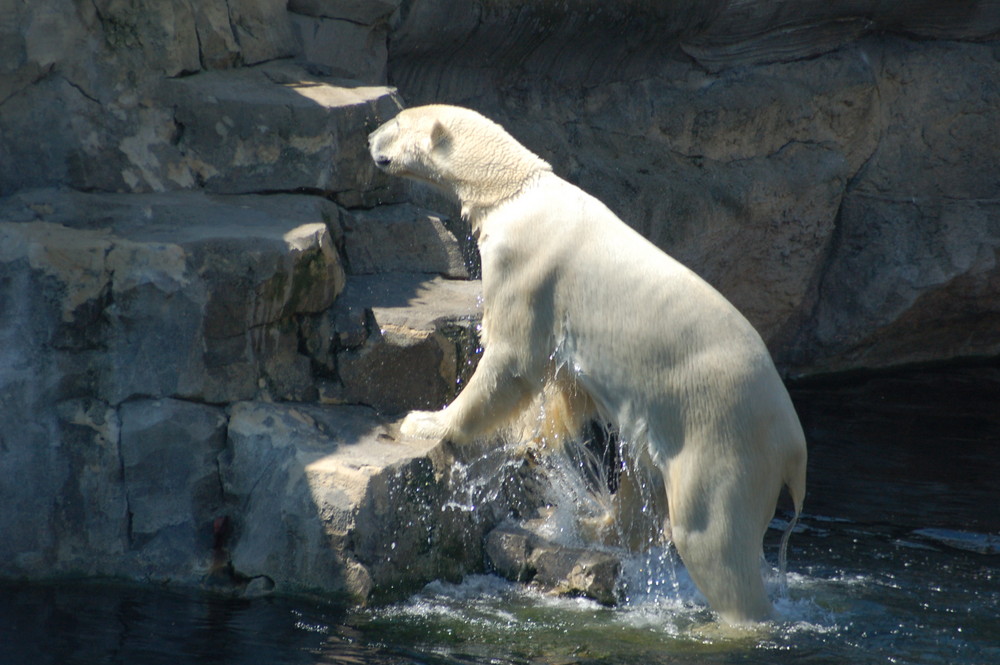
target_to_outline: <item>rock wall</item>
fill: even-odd
[[[361,602],[404,592],[432,579],[483,568],[482,533],[507,512],[502,492],[489,506],[476,507],[466,487],[449,481],[453,461],[437,446],[398,441],[394,416],[413,408],[439,408],[452,399],[476,352],[477,292],[448,219],[405,202],[405,191],[374,170],[366,149],[366,134],[396,113],[403,102],[385,83],[387,18],[398,2],[247,0],[129,0],[5,2],[0,7],[0,375],[0,576],[18,578],[85,575],[209,585],[250,593],[278,590],[342,594]]]
[[[465,104],[495,117],[565,176],[597,195],[643,233],[706,276],[757,323],[785,372],[801,375],[1000,354],[1000,197],[999,2],[837,2],[644,0],[610,3],[593,0],[94,0],[0,0],[0,473],[0,576],[107,575],[263,592],[271,589],[345,594],[359,601],[390,597],[436,577],[454,577],[483,566],[485,533],[512,510],[529,515],[533,494],[518,464],[490,454],[457,465],[446,448],[398,440],[394,416],[412,408],[435,408],[451,400],[475,362],[478,313],[474,255],[448,201],[384,178],[370,164],[364,137],[406,104],[436,101]],[[590,560],[586,551],[557,557],[532,540],[530,563],[556,588],[609,600],[615,562]],[[505,556],[510,527],[492,537],[494,566]],[[584,589],[594,566],[606,571],[604,586]]]
[[[763,334],[783,371],[794,376],[969,358],[995,358],[1000,353],[998,267],[1000,225],[1000,4],[994,1],[940,2],[662,0],[545,2],[413,0],[394,15],[389,64],[390,79],[410,105],[438,100],[471,106],[497,119],[569,179],[598,196],[630,224],[705,277],[743,310]]]

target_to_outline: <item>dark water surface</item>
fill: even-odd
[[[800,387],[793,392],[810,444],[810,474],[806,514],[790,545],[788,594],[776,602],[785,619],[751,633],[719,631],[686,574],[668,551],[633,559],[626,567],[629,602],[609,609],[584,600],[553,598],[489,576],[474,576],[457,585],[434,583],[404,603],[371,610],[351,610],[315,600],[273,597],[243,600],[195,592],[91,583],[0,585],[0,665],[147,664],[465,663],[562,665],[572,663],[644,664],[773,663],[928,663],[986,665],[1000,663],[1000,369],[979,368],[918,372],[854,380],[851,384]],[[765,554],[774,562],[779,530],[768,534]]]

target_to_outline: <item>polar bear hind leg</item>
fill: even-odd
[[[771,619],[775,613],[766,592],[762,575],[762,540],[772,516],[780,485],[775,488],[764,487],[753,474],[731,477],[720,483],[718,468],[719,460],[708,460],[697,454],[682,454],[668,463],[665,479],[672,542],[696,585],[724,621],[733,624],[746,624]]]

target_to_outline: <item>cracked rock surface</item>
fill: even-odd
[[[529,518],[539,493],[496,451],[455,463],[447,447],[399,439],[394,422],[406,410],[446,405],[473,371],[479,351],[476,249],[451,202],[378,173],[366,152],[366,135],[405,105],[438,102],[470,105],[497,120],[565,177],[600,198],[633,227],[708,279],[754,321],[786,374],[799,376],[1000,356],[1000,4],[987,0],[886,3],[849,0],[655,0],[541,2],[468,0],[34,0],[8,3],[0,15],[0,420],[0,577],[29,578],[77,575],[210,585],[246,593],[317,591],[369,602],[484,567],[484,543],[495,570],[560,591],[614,602],[616,561],[530,538],[516,524],[485,535],[511,515]]]
[[[495,3],[482,0],[422,0],[405,5],[394,18],[389,64],[394,83],[410,105],[441,102],[471,106],[498,121],[569,180],[598,197],[634,228],[707,279],[736,305],[760,331],[784,374],[800,376],[1000,355],[998,282],[1000,269],[1000,91],[1000,5],[991,1],[890,3],[838,1],[665,0],[654,2]]]

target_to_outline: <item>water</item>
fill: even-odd
[[[719,629],[681,566],[668,551],[656,550],[626,563],[629,602],[613,609],[582,599],[557,598],[486,575],[473,576],[458,584],[434,583],[402,604],[357,611],[314,599],[276,597],[241,600],[193,592],[102,584],[0,585],[0,664],[265,664],[390,663],[565,665],[571,663],[643,664],[780,663],[956,663],[982,665],[1000,663],[1000,408],[1000,371],[984,368],[902,375],[796,390],[795,398],[810,441],[810,484],[805,515],[790,544],[788,594],[776,601],[784,620],[744,633]],[[769,561],[776,562],[780,529],[770,531],[764,548]]]

